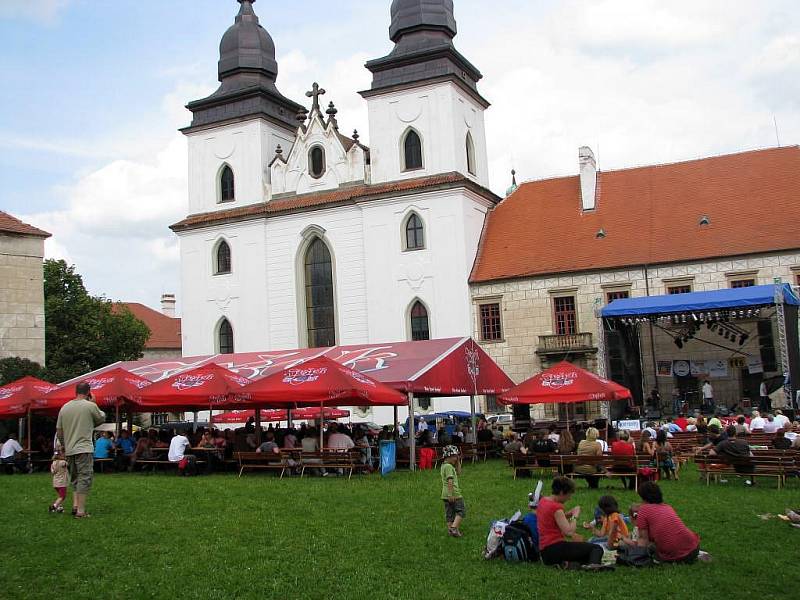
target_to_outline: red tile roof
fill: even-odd
[[[51,234],[42,230],[27,224],[21,221],[7,213],[0,211],[0,233],[8,233],[33,236],[45,238],[49,238]]]
[[[463,186],[472,189],[495,202],[500,200],[494,194],[460,173],[451,172],[443,174],[377,184],[361,184],[344,186],[333,190],[296,195],[279,196],[267,202],[248,206],[193,215],[171,226],[174,231],[186,230],[220,223],[288,213],[315,210],[337,205],[348,204],[381,198],[397,193],[411,193]]]
[[[160,312],[139,303],[122,303],[114,303],[114,307],[125,307],[138,319],[146,324],[152,333],[145,345],[145,349],[181,349],[181,319],[169,317]]]
[[[598,173],[595,211],[581,212],[579,176],[528,182],[492,210],[487,219],[471,278],[474,283],[531,276],[742,255],[800,248],[800,146],[791,146],[674,163]],[[710,219],[709,225],[699,225],[703,215]],[[596,236],[601,229],[606,233],[604,239]]]

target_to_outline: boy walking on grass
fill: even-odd
[[[459,527],[466,513],[464,501],[459,485],[458,477],[461,471],[461,462],[458,447],[450,445],[445,447],[443,451],[443,457],[444,461],[440,470],[442,482],[442,497],[445,507],[445,512],[449,535],[456,537],[462,537]]]

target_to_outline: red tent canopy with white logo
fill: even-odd
[[[413,342],[393,342],[378,344],[363,344],[325,348],[258,352],[116,363],[92,373],[96,375],[118,366],[156,383],[180,373],[208,364],[215,363],[251,380],[256,380],[295,366],[318,356],[325,356],[402,392],[437,396],[498,395],[514,386],[508,377],[472,338],[448,338]],[[74,378],[69,383],[76,383],[88,376]]]
[[[216,364],[211,363],[174,375],[167,379],[151,385],[143,389],[131,399],[137,408],[144,411],[172,411],[210,409],[230,406],[230,398],[250,380]]]
[[[603,402],[630,399],[632,393],[626,388],[614,382],[602,378],[595,374],[564,361],[524,382],[498,397],[500,403],[509,404],[575,403],[590,401],[599,401]]]
[[[151,381],[118,367],[99,374],[81,379],[80,381],[89,384],[94,401],[102,408],[114,408],[118,404],[139,395],[143,389],[151,385]],[[60,386],[34,402],[33,411],[38,412],[56,412],[65,404],[76,397],[74,382]]]
[[[293,408],[308,406],[394,406],[405,405],[407,401],[404,395],[360,372],[345,366],[326,357],[318,357],[291,368],[278,372],[249,384],[237,392],[235,396],[237,404],[256,407],[267,406],[285,406]]]
[[[29,376],[27,376],[0,387],[0,418],[5,419],[24,417],[32,406],[33,402],[40,399],[48,393],[57,388],[54,384]]]

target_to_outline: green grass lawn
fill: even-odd
[[[524,508],[532,481],[512,479],[510,470],[500,461],[465,467],[461,480],[469,513],[461,540],[446,536],[437,472],[395,473],[383,480],[379,477],[279,479],[269,474],[180,478],[174,475],[97,475],[89,506],[93,518],[81,521],[46,512],[53,497],[49,475],[0,476],[4,549],[0,564],[0,598],[313,598],[619,598],[635,596],[661,598],[762,598],[795,596],[800,532],[777,520],[762,521],[757,515],[800,505],[800,486],[795,479],[781,492],[766,480],[755,489],[745,488],[741,480],[708,488],[699,482],[692,466],[685,470],[680,481],[662,483],[666,501],[674,505],[684,521],[701,535],[703,548],[714,554],[714,563],[590,574],[560,571],[535,564],[507,564],[503,560],[483,561],[481,553],[490,521]],[[622,491],[620,482],[602,483],[599,491],[589,491],[581,480],[574,501],[590,512],[601,494],[611,491],[625,508],[636,499],[634,493]]]

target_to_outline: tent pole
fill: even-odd
[[[130,434],[132,435],[133,431],[133,424],[134,426],[133,419],[134,412],[132,406],[133,405],[130,405],[127,410],[128,424],[128,429]]]
[[[399,429],[398,412],[398,408],[396,405],[393,407],[394,419],[394,432],[395,438],[398,434]]]
[[[324,441],[323,433],[324,427],[324,418],[323,407],[324,401],[320,401],[320,440],[319,447],[320,451],[323,451]]]
[[[193,433],[196,433],[197,431],[198,415],[198,411],[194,411],[193,422]]]
[[[116,435],[117,441],[121,434],[122,425],[120,407],[120,403],[118,399],[115,408],[115,425]]]
[[[291,409],[287,409],[287,428],[291,428],[293,423],[292,418],[292,411]]]
[[[408,431],[410,446],[409,469],[412,473],[415,469],[416,463],[416,443],[415,434],[416,426],[414,416],[414,396],[413,392],[408,392],[409,423],[409,431]]]
[[[260,446],[261,442],[261,409],[257,408],[255,411],[255,432],[257,445]]]
[[[475,400],[475,396],[471,394],[470,399],[471,425],[472,432],[475,437],[475,442],[477,445],[477,436],[476,421]]]
[[[31,439],[32,425],[31,420],[32,422],[32,414],[29,406],[27,416],[27,449],[30,453],[32,446]]]

